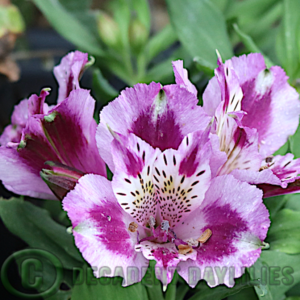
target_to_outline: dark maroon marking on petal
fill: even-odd
[[[128,203],[121,203],[121,205],[128,205]]]
[[[182,184],[184,182],[185,178],[185,176],[183,176],[180,182]]]
[[[129,179],[125,178],[124,180],[127,182],[131,184],[131,181]]]
[[[176,117],[173,111],[170,111],[167,106],[166,110],[162,114],[157,116],[157,119],[155,123],[153,123],[153,116],[154,114],[153,107],[150,106],[144,110],[133,124],[132,127],[132,132],[152,146],[154,148],[158,148],[163,151],[169,148],[178,149],[183,137],[180,130],[180,126],[176,122]]]
[[[143,151],[142,158],[143,162],[145,162],[145,151]]]
[[[136,196],[134,192],[131,192],[131,194],[135,197]]]
[[[155,167],[156,172],[160,177],[160,173],[159,170]]]
[[[138,153],[140,151],[140,147],[139,143],[137,143],[137,147]]]
[[[237,238],[240,233],[248,230],[247,222],[243,220],[235,210],[232,210],[229,204],[222,206],[217,206],[213,203],[204,209],[204,213],[207,224],[203,229],[204,232],[207,228],[212,231],[212,235],[210,239],[201,247],[197,251],[197,260],[204,263],[214,262],[220,260],[222,257],[231,255],[237,251],[233,244],[234,239]]]
[[[120,193],[116,193],[121,196],[126,196],[126,194],[124,193],[118,192]]]
[[[191,186],[194,186],[200,182],[198,181],[196,181],[192,183]]]
[[[189,144],[189,139],[187,135],[186,140],[187,147]]]
[[[290,160],[289,162],[285,164],[283,168],[287,167],[291,162]]]
[[[204,170],[200,172],[195,176],[200,176],[205,173],[205,170]]]
[[[159,183],[159,181],[155,175],[153,175],[153,176],[158,183]]]
[[[175,167],[176,165],[176,159],[174,154],[173,156],[173,163]]]
[[[150,166],[148,166],[147,169],[147,176],[149,176],[150,172]]]
[[[179,169],[179,173],[180,175],[183,174],[187,176],[188,177],[192,176],[195,172],[197,168],[199,163],[196,159],[198,151],[198,147],[197,146],[191,151],[192,152],[188,155],[181,161]]]
[[[165,154],[163,156],[165,165],[167,166],[167,160]]]
[[[164,170],[161,172],[163,173],[163,177],[166,178],[166,174]]]
[[[128,257],[132,255],[132,247],[129,241],[130,240],[130,236],[125,225],[122,220],[122,214],[121,207],[117,205],[117,203],[106,203],[102,206],[96,206],[89,211],[89,215],[92,220],[96,223],[96,227],[98,227],[100,232],[96,236],[99,241],[104,244],[107,249],[121,255],[125,255]],[[110,220],[109,222],[107,216],[110,216]],[[120,241],[123,244],[120,247]]]

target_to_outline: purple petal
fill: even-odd
[[[289,153],[284,156],[278,155],[274,157],[269,157],[265,159],[265,162],[263,166],[267,167],[285,184],[284,188],[288,183],[295,181],[297,177],[300,173],[300,159],[295,159],[294,161],[294,155],[290,153]]]
[[[136,252],[134,248],[137,242],[137,233],[129,231],[129,225],[133,220],[128,214],[123,211],[113,193],[110,182],[102,176],[89,174],[82,177],[79,181],[74,190],[69,192],[63,201],[63,208],[67,211],[73,227],[73,234],[75,239],[75,243],[81,252],[86,261],[94,268],[94,275],[97,277],[109,277],[120,276],[124,278],[123,287],[140,281],[144,274],[148,266],[148,262],[141,253]],[[133,269],[136,273],[138,278],[130,278],[130,273]]]
[[[106,170],[105,165],[99,154],[96,146],[95,135],[97,125],[93,117],[95,101],[90,95],[88,90],[78,89],[71,92],[68,98],[52,109],[49,112],[46,116],[40,116],[39,118],[41,121],[43,129],[47,136],[51,140],[51,144],[55,152],[59,154],[60,162],[74,168],[86,173],[93,173],[102,175],[106,175]]]
[[[182,254],[178,253],[178,249],[176,247],[174,243],[159,244],[147,241],[146,241],[136,246],[137,251],[142,251],[144,257],[150,260],[156,260],[155,271],[156,276],[163,284],[163,289],[166,289],[167,285],[171,282],[175,271],[177,266],[180,261],[192,260],[196,260],[196,251],[189,254]]]
[[[114,140],[112,144],[112,151],[115,167],[115,171],[112,183],[114,193],[118,201],[124,210],[134,218],[139,225],[146,226],[150,216],[156,216],[156,201],[154,191],[152,175],[154,162],[160,152],[159,149],[154,150],[151,146],[133,134],[131,134],[122,142]]]
[[[60,163],[79,170],[85,173],[94,173],[102,175],[106,174],[105,164],[99,155],[95,140],[96,124],[93,118],[93,111],[95,102],[89,94],[89,91],[79,89],[72,92],[68,98],[58,105],[53,108],[47,115],[35,115],[29,118],[23,131],[21,143],[18,148],[6,148],[2,149],[0,161],[8,169],[0,169],[0,178],[8,189],[20,194],[39,197],[48,198],[47,192],[51,194],[50,190],[45,188],[45,184],[40,177],[40,172],[45,166],[45,161],[50,161]],[[18,180],[13,181],[14,175],[8,177],[6,172],[13,172],[18,165],[25,166],[19,169]],[[32,177],[36,178],[34,182]]]
[[[183,68],[183,62],[182,60],[172,61],[173,69],[175,77],[176,84],[180,86],[181,88],[185,88],[185,89],[193,94],[197,97],[197,90],[193,84],[192,84],[188,78],[188,74],[187,70]]]
[[[262,202],[262,192],[258,189],[246,183],[242,183],[237,180],[231,175],[226,175],[215,178],[206,194],[205,199],[199,208],[191,214],[190,218],[177,227],[176,233],[178,237],[184,240],[193,239],[197,239],[206,229],[210,229],[212,233],[211,237],[197,248],[197,259],[193,261],[182,262],[177,266],[180,268],[178,272],[192,287],[196,285],[198,280],[203,279],[203,275],[208,284],[212,287],[223,283],[230,287],[234,285],[234,278],[240,277],[244,273],[244,268],[253,265],[259,256],[261,251],[262,242],[265,238],[270,224],[269,214]],[[193,271],[201,269],[201,276],[195,279],[191,275]],[[205,272],[211,271],[212,278],[205,277]],[[223,278],[217,277],[220,270],[224,271]],[[231,275],[230,266],[236,272]]]
[[[38,171],[37,173],[32,166],[30,166],[26,160],[21,157],[16,149],[8,148],[0,147],[0,178],[7,189],[17,194],[25,195],[37,198],[50,199],[56,200],[56,198],[46,184],[41,178]],[[34,158],[37,160],[39,159],[38,155]]]
[[[288,78],[283,70],[279,66],[272,67],[267,71],[263,61],[263,57],[259,54],[250,54],[247,56],[242,56],[238,58],[233,58],[231,61],[240,82],[244,96],[242,103],[242,110],[247,113],[242,120],[242,125],[252,128],[256,128],[259,135],[260,153],[265,157],[272,154],[286,142],[289,135],[293,135],[297,128],[299,120],[300,106],[298,93],[287,82]]]
[[[202,108],[197,106],[198,100],[194,95],[176,85],[165,86],[162,90],[160,83],[151,83],[150,85],[142,84],[137,84],[132,88],[128,88],[121,92],[121,95],[101,111],[100,118],[101,122],[97,130],[97,144],[101,155],[112,171],[114,167],[109,147],[107,147],[112,141],[112,137],[108,132],[107,125],[112,130],[125,136],[131,132],[145,141],[153,147],[158,148],[162,151],[169,148],[177,149],[184,136],[191,132],[203,129],[207,126],[209,119],[204,113]]]
[[[71,52],[64,57],[62,59],[60,64],[54,68],[53,72],[58,82],[59,86],[59,94],[57,103],[63,102],[62,101],[67,98],[72,90],[80,88],[79,83],[80,78],[84,70],[84,68],[88,61],[88,53],[83,53],[79,51],[74,51],[76,52]]]
[[[160,209],[161,219],[169,221],[170,226],[174,227],[178,225],[180,221],[185,220],[191,212],[195,210],[200,205],[204,198],[205,193],[209,187],[211,175],[209,164],[211,155],[211,146],[208,142],[208,136],[202,132],[196,132],[186,136],[177,150],[169,149],[160,154],[154,164],[153,180]]]
[[[217,109],[221,102],[221,91],[219,82],[217,78],[218,77],[213,77],[209,82],[203,94],[203,108],[204,110],[208,115],[212,117],[214,116]]]

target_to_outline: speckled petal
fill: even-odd
[[[174,228],[182,221],[186,219],[190,213],[199,207],[209,186],[211,177],[211,173],[209,164],[211,156],[211,146],[208,140],[208,133],[199,131],[188,135],[183,140],[178,150],[169,149],[160,154],[154,164],[153,178],[160,214],[163,220],[169,221],[170,226]]]
[[[153,165],[155,160],[160,152],[159,149],[154,150],[151,146],[133,134],[128,135],[130,136],[124,137],[121,136],[119,142],[116,138],[112,143],[112,154],[115,166],[115,171],[112,183],[114,193],[122,208],[135,219],[137,223],[146,226],[150,216],[156,217],[157,208],[155,194],[152,177],[153,171]]]

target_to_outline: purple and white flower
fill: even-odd
[[[50,189],[40,176],[40,172],[46,167],[45,162],[50,161],[64,165],[79,172],[106,175],[106,167],[97,150],[95,136],[97,124],[93,118],[95,103],[88,90],[81,89],[77,86],[79,75],[87,61],[87,54],[77,52],[69,54],[62,60],[62,64],[56,68],[56,75],[61,74],[59,81],[61,89],[68,91],[66,98],[54,107],[49,107],[44,101],[49,92],[45,88],[39,96],[33,95],[27,100],[23,100],[15,109],[12,119],[13,124],[8,126],[1,138],[3,144],[0,148],[0,178],[7,189],[18,194],[47,199],[56,199]],[[70,82],[75,84],[75,89],[69,91]],[[71,64],[68,69],[67,61]]]
[[[72,222],[75,241],[83,256],[93,266],[95,276],[123,276],[125,286],[141,280],[150,260],[156,260],[156,277],[162,281],[164,288],[171,282],[175,268],[191,286],[195,286],[200,279],[206,279],[209,285],[214,286],[223,283],[230,287],[234,285],[233,279],[242,275],[244,268],[252,265],[259,256],[270,223],[269,214],[262,201],[262,191],[227,174],[216,174],[228,159],[225,153],[219,150],[219,139],[215,133],[210,133],[212,126],[210,122],[212,118],[197,105],[197,91],[188,80],[186,72],[179,61],[173,64],[176,81],[176,85],[163,86],[153,83],[149,85],[139,84],[122,92],[119,97],[102,110],[96,139],[103,158],[114,174],[111,182],[99,175],[83,175],[75,187],[63,200],[63,206]],[[214,283],[203,276],[190,279],[190,274],[196,267],[203,272],[207,268],[212,268]],[[218,277],[218,271],[225,268],[234,268],[235,274],[225,272],[221,283]],[[239,130],[236,124],[236,131],[241,135],[240,140],[245,139],[245,135],[252,133],[252,129]],[[138,275],[133,280],[130,276],[132,268],[136,270]]]

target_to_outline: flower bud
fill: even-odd
[[[98,27],[98,31],[101,38],[106,45],[113,48],[118,48],[121,44],[121,39],[120,30],[117,23],[107,14],[101,11],[98,15],[98,21],[97,19]]]
[[[140,21],[140,20],[136,19],[132,21],[129,28],[129,36],[130,44],[133,50],[137,52],[140,52],[145,44],[146,44],[148,37],[148,31],[144,24]]]
[[[40,175],[45,182],[54,194],[58,199],[62,200],[67,193],[74,188],[79,179],[84,175],[84,173],[74,168],[64,165],[60,163],[55,163],[47,160],[46,164],[48,168],[44,168],[40,173]]]

